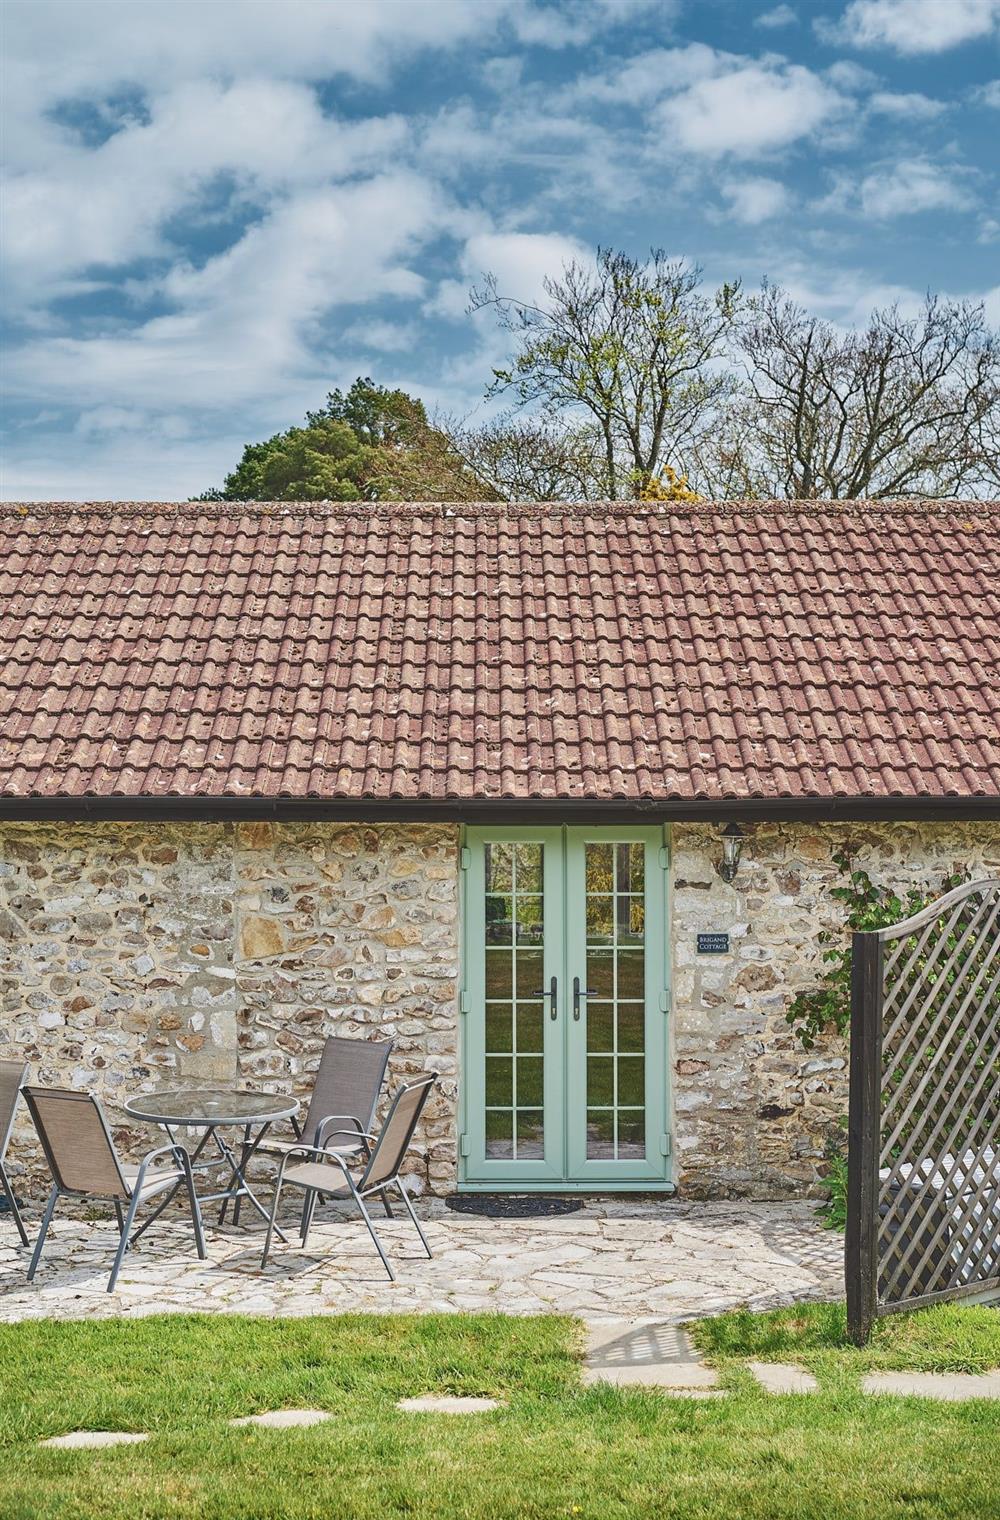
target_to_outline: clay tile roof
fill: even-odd
[[[0,513],[0,794],[8,797],[152,796],[371,799],[592,799],[596,800],[999,797],[1000,787],[1000,504],[864,503],[549,506],[138,504],[7,506]]]

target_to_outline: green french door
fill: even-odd
[[[468,828],[463,853],[463,1076],[461,1100],[460,1183],[469,1189],[652,1188],[670,1182],[666,1018],[667,1011],[666,856],[662,829],[652,827],[542,827]]]

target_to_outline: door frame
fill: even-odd
[[[639,821],[615,826],[566,824],[462,825],[460,835],[459,908],[460,912],[459,985],[457,1004],[459,1046],[457,1191],[472,1193],[506,1192],[607,1193],[675,1193],[673,1133],[672,1030],[671,840],[669,824],[650,825]],[[667,1147],[659,1174],[628,1181],[593,1174],[579,1181],[553,1180],[541,1174],[520,1180],[467,1179],[470,1126],[477,1122],[470,1109],[470,1084],[467,1079],[470,1060],[469,1004],[466,991],[470,959],[469,924],[483,893],[469,841],[489,834],[517,840],[560,838],[560,903],[567,902],[569,840],[621,838],[623,834],[647,845],[647,906],[661,913],[661,988],[647,990],[647,1009],[651,999],[657,1003],[658,1021],[647,1011],[647,1028],[655,1031],[651,1045],[657,1047],[647,1065],[647,1104],[658,1064],[662,1081],[662,1115]],[[564,1047],[566,1080],[570,1078],[573,1060],[564,1026],[570,1008],[565,966],[560,966],[560,1039]],[[563,1128],[562,1149],[568,1171],[570,1134],[565,1103],[559,1107],[558,1120]],[[597,1171],[601,1163],[589,1163]]]

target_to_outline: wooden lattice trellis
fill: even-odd
[[[1000,879],[960,886],[900,925],[853,935],[848,1219],[845,1257],[849,1330],[859,1345],[867,1339],[875,1315],[951,1298],[1000,1290],[1000,883]]]

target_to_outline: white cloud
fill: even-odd
[[[216,409],[299,396],[308,384],[322,383],[327,361],[321,322],[334,306],[360,304],[384,297],[419,297],[424,286],[407,261],[421,244],[447,227],[449,211],[428,183],[402,171],[331,189],[310,190],[285,201],[228,249],[199,267],[175,264],[160,281],[160,292],[171,310],[124,332],[113,329],[84,337],[45,336],[28,340],[8,356],[8,372],[22,394],[70,404],[82,395],[98,398],[103,406],[134,407],[137,401],[156,412],[181,408]]]
[[[1000,79],[996,79],[973,91],[972,97],[975,102],[995,109],[1000,109]]]
[[[412,350],[418,340],[418,323],[403,321],[397,323],[377,318],[359,319],[346,328],[341,335],[343,342],[361,350],[390,354]]]
[[[778,29],[798,24],[798,15],[791,5],[782,3],[775,6],[774,8],[760,14],[755,18],[754,25],[766,29]]]
[[[781,214],[787,207],[789,199],[785,186],[779,181],[764,177],[749,177],[723,182],[722,190],[729,203],[730,214],[738,221],[751,225],[755,225]]]
[[[861,210],[865,216],[881,220],[938,210],[964,211],[974,205],[974,200],[965,182],[965,176],[960,176],[953,165],[946,168],[925,159],[908,159],[889,165],[866,176],[861,182],[858,193]]]
[[[838,88],[851,93],[859,93],[877,88],[880,82],[878,75],[853,60],[839,59],[824,71],[824,78]]]
[[[346,124],[324,115],[310,86],[275,80],[247,80],[224,87],[204,80],[176,86],[150,100],[149,119],[132,121],[94,149],[67,136],[49,154],[45,165],[11,177],[6,193],[5,258],[8,278],[36,300],[49,294],[48,282],[62,282],[91,266],[117,266],[165,252],[164,224],[185,211],[197,212],[201,196],[223,176],[229,177],[237,203],[369,171],[389,158],[406,139],[405,122],[396,116]]]
[[[868,101],[869,108],[872,112],[892,118],[915,121],[935,119],[948,109],[945,103],[917,92],[903,93],[876,91]]]
[[[510,14],[525,9],[525,0],[492,0],[488,6],[473,0],[437,0],[432,4],[398,4],[391,0],[369,0],[363,5],[330,3],[326,0],[240,0],[238,7],[226,4],[183,5],[146,0],[141,4],[123,4],[115,0],[7,0],[5,29],[7,50],[19,69],[27,73],[22,86],[43,101],[101,94],[125,84],[155,91],[200,75],[228,79],[265,75],[312,81],[347,75],[366,81],[384,80],[397,62],[424,50],[453,47],[475,38],[490,37]]]
[[[565,9],[549,4],[534,4],[529,0],[513,0],[510,12],[510,20],[518,40],[523,44],[559,48],[584,45],[604,30],[634,22],[644,14],[655,13],[657,25],[661,31],[669,28],[675,17],[680,0],[574,0]]]
[[[920,290],[900,283],[874,281],[861,270],[831,267],[817,268],[815,264],[804,265],[801,260],[789,259],[772,271],[774,279],[798,304],[824,318],[843,330],[864,325],[874,310],[897,305],[905,316],[914,316],[920,311],[925,297]]]
[[[935,53],[991,35],[1000,23],[1000,0],[851,0],[840,22],[819,21],[816,28],[826,40],[862,47],[886,47],[904,55]]]
[[[540,303],[544,298],[543,282],[546,276],[557,275],[568,262],[591,263],[594,252],[572,238],[559,234],[483,231],[468,237],[460,258],[460,267],[464,278],[444,280],[425,309],[431,314],[456,318],[464,317],[468,306],[470,286],[481,283],[486,274],[496,274],[499,294],[530,303]]]
[[[656,108],[656,118],[668,147],[711,157],[731,156],[749,159],[778,151],[810,135],[841,112],[843,101],[836,89],[807,68],[772,58],[755,61],[694,45],[676,57],[673,77],[687,79],[686,85]]]

